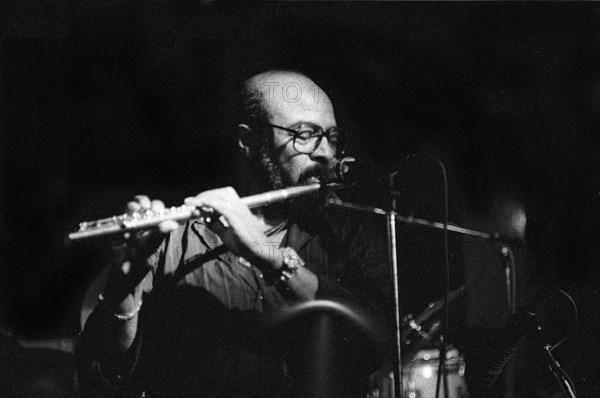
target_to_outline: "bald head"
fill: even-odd
[[[315,122],[315,118],[327,117],[333,120],[333,108],[330,100],[326,93],[308,77],[298,72],[282,70],[274,70],[258,74],[248,79],[245,83],[245,92],[256,102],[254,106],[259,106],[263,109],[259,117],[266,118],[268,122],[275,124],[290,122],[290,116],[302,117],[301,121],[311,121]],[[254,109],[252,113],[256,114],[260,110]]]

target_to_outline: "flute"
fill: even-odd
[[[196,219],[208,218],[212,214],[192,206],[182,205],[182,206],[166,208],[159,211],[148,210],[131,214],[124,214],[93,221],[80,222],[78,231],[68,234],[69,241],[77,241],[85,239],[156,227],[162,222],[170,220],[181,222]],[[241,198],[242,202],[251,209],[261,207],[291,199],[314,194],[324,189],[335,189],[343,187],[343,184],[333,183],[327,184],[313,183],[308,185],[296,186]]]

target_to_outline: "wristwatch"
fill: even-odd
[[[297,270],[305,265],[305,263],[298,255],[294,249],[288,247],[284,247],[279,249],[282,255],[283,261],[282,267],[274,271],[274,273],[271,278],[272,283],[277,286],[279,283],[286,282],[296,274]]]

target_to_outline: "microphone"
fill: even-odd
[[[525,336],[537,327],[536,314],[526,307],[517,307],[516,312],[510,316],[499,332],[499,336],[495,342],[491,344],[492,347],[481,364],[474,363],[471,368],[469,385],[473,387],[487,388],[493,384],[515,352],[517,347]]]
[[[323,177],[327,183],[341,183],[345,185],[351,185],[355,183],[357,169],[355,157],[346,157],[341,159],[336,159],[328,163],[324,168],[323,173]]]
[[[510,316],[501,329],[497,340],[491,344],[491,348],[479,364],[475,361],[468,372],[471,385],[481,388],[488,387],[494,382],[513,355],[517,347],[524,337],[528,335],[528,342],[540,347],[545,346],[551,350],[563,342],[575,329],[578,322],[577,308],[572,298],[563,290],[556,288],[551,288],[541,291],[529,306],[519,306],[514,314]]]
[[[353,157],[348,156],[341,159],[335,159],[326,164],[323,169],[321,177],[330,183],[341,183],[345,185],[352,185],[357,182],[378,183],[389,187],[390,175],[395,175],[399,167],[401,167],[401,163],[396,162],[388,164],[384,162],[381,164],[363,161],[358,161]],[[416,157],[416,155],[411,155],[402,159],[405,161]]]

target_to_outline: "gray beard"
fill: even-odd
[[[298,182],[293,182],[288,179],[283,169],[275,159],[273,154],[268,145],[261,145],[259,152],[259,156],[260,168],[265,177],[267,190],[276,190],[291,186],[306,184],[308,179],[313,176],[320,177],[323,172],[324,166],[320,164],[316,164],[302,171],[298,178]],[[272,208],[276,206],[284,212],[287,216],[291,216],[298,221],[303,220],[309,222],[313,222],[319,219],[324,208],[324,199],[319,195],[311,195],[285,201],[278,205],[271,206]]]
[[[315,177],[319,178],[323,174],[324,166],[318,163],[302,171],[298,177],[298,182],[294,182],[287,178],[283,169],[274,158],[272,152],[265,146],[260,146],[259,155],[260,167],[267,180],[267,189],[276,190],[295,185],[305,185],[310,177]]]
[[[276,190],[295,185],[301,185],[307,182],[306,180],[312,176],[320,176],[323,170],[322,165],[318,164],[303,171],[300,175],[297,184],[288,179],[283,169],[276,160],[268,140],[264,140],[259,146],[258,150],[257,165],[263,181],[265,190]],[[303,219],[308,220],[319,216],[323,208],[323,200],[317,195],[311,195],[291,200],[287,200],[279,204],[269,206],[264,209],[279,209],[288,216],[291,216],[297,220]]]
[[[260,145],[259,150],[259,166],[264,176],[265,183],[268,190],[275,190],[282,189],[288,184],[284,184],[284,172],[280,165],[273,159],[273,155],[268,142],[263,141]]]

